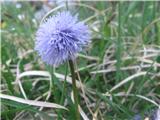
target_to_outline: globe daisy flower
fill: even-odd
[[[81,51],[90,41],[90,34],[88,26],[83,22],[79,22],[77,17],[79,17],[77,15],[73,16],[72,15],[69,11],[64,11],[66,12],[60,12],[56,15],[49,17],[45,22],[41,24],[36,34],[36,38],[35,49],[38,53],[39,55],[45,63],[50,65],[57,66],[58,66],[63,63],[67,60],[74,60],[76,57],[77,53]]]

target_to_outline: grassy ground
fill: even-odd
[[[79,97],[82,118],[86,120],[90,119],[94,120],[143,120],[147,117],[150,117],[155,109],[157,109],[160,103],[160,13],[160,2],[111,2],[107,1],[87,2],[82,2],[76,2],[72,7],[68,4],[68,9],[75,13],[79,13],[80,20],[85,20],[92,32],[92,42],[85,52],[79,54],[76,62],[78,86],[80,94]],[[1,116],[2,120],[47,120],[60,119],[74,120],[75,118],[73,102],[71,98],[72,88],[70,80],[70,72],[67,63],[55,69],[53,77],[50,77],[50,73],[53,72],[53,68],[44,64],[38,56],[34,49],[35,33],[43,17],[35,18],[36,12],[40,10],[43,5],[53,8],[57,7],[59,5],[49,5],[45,2],[19,2],[18,4],[15,2],[2,2],[1,11],[1,86],[1,110]],[[51,103],[55,103],[65,107],[69,111],[59,108]],[[44,103],[38,103],[38,101],[47,101]],[[135,116],[141,116],[141,119],[139,119]],[[66,5],[61,10],[66,9]],[[39,104],[38,108],[35,104]],[[27,104],[21,104],[25,102]],[[55,84],[53,88],[53,83]]]

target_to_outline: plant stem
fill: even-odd
[[[51,91],[52,89],[55,94],[55,86],[54,77],[53,72],[54,74],[54,68],[52,67],[50,68],[51,80],[51,84],[50,82],[51,86]]]
[[[66,68],[64,69],[66,69],[64,81],[62,92],[61,98],[60,101],[61,106],[62,105],[64,101],[65,94],[66,90],[66,82],[68,70],[68,64],[66,64]]]
[[[66,64],[66,68],[64,69],[66,69],[64,82],[62,90],[62,95],[61,96],[60,103],[62,106],[64,101],[66,90],[66,79],[68,71],[68,64]],[[63,113],[62,112],[64,111],[60,110],[58,112],[58,119],[56,120],[62,120],[63,119],[62,116]]]
[[[121,69],[122,59],[121,61],[122,51],[122,46],[123,48],[122,44],[121,35],[122,35],[121,28],[122,24],[121,26],[122,22],[122,19],[121,21],[122,17],[121,18],[122,14],[122,7],[121,9],[122,4],[120,0],[118,3],[118,38],[116,42],[116,60],[117,58],[116,68],[117,72],[116,73],[116,79],[117,81],[116,82],[120,81],[122,78],[122,73],[120,67]]]
[[[76,80],[75,71],[74,64],[72,60],[69,60],[69,64],[72,78],[72,81],[73,93],[75,104],[76,118],[76,120],[80,120],[80,116],[78,108],[78,91],[76,85]]]

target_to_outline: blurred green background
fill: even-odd
[[[89,26],[92,32],[92,42],[85,51],[79,54],[77,60],[77,70],[80,75],[82,83],[85,87],[79,89],[80,94],[79,99],[81,108],[88,119],[99,120],[143,120],[147,117],[154,120],[159,120],[152,116],[154,116],[160,102],[160,2],[154,1],[143,2],[139,1],[132,2],[126,1],[122,2],[110,1],[73,1],[69,2],[65,1],[12,1],[5,2],[1,2],[1,85],[1,93],[26,99],[43,101],[60,104],[69,109],[69,111],[59,109],[34,107],[9,100],[1,99],[1,120],[47,120],[60,119],[74,120],[74,116],[73,112],[74,106],[71,99],[71,84],[60,77],[55,76],[51,83],[49,81],[49,77],[36,75],[35,71],[50,71],[51,67],[44,64],[38,56],[34,49],[35,33],[43,17],[48,11],[55,9],[55,10],[50,15],[54,14],[58,11],[68,10],[75,14],[79,13],[79,19],[86,22]],[[67,66],[67,62],[56,69],[55,72],[63,76],[71,76]],[[53,81],[56,86],[55,91],[49,88]],[[55,8],[62,6],[59,10]],[[27,71],[27,75],[23,76]]]

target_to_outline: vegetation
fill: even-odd
[[[1,9],[1,95],[1,116],[2,120],[49,120],[58,119],[75,120],[74,107],[72,93],[72,86],[70,70],[69,70],[67,62],[55,69],[53,67],[45,65],[38,56],[34,49],[35,33],[43,17],[37,17],[39,12],[45,7],[49,9],[54,9],[52,13],[50,15],[55,13],[60,10],[69,10],[74,14],[79,14],[79,19],[85,21],[89,26],[92,32],[92,42],[85,51],[85,52],[79,53],[76,62],[76,74],[77,84],[79,91],[80,110],[81,116],[84,120],[133,120],[131,119],[139,120],[136,116],[141,116],[142,120],[153,115],[154,110],[156,110],[160,103],[160,13],[160,3],[155,1],[142,2],[138,1],[128,2],[127,1],[123,2],[99,1],[91,2],[83,1],[71,3],[65,2],[61,4],[65,5],[59,9],[55,9],[54,8],[61,6],[57,4],[50,4],[47,2],[24,2],[2,2]]]

